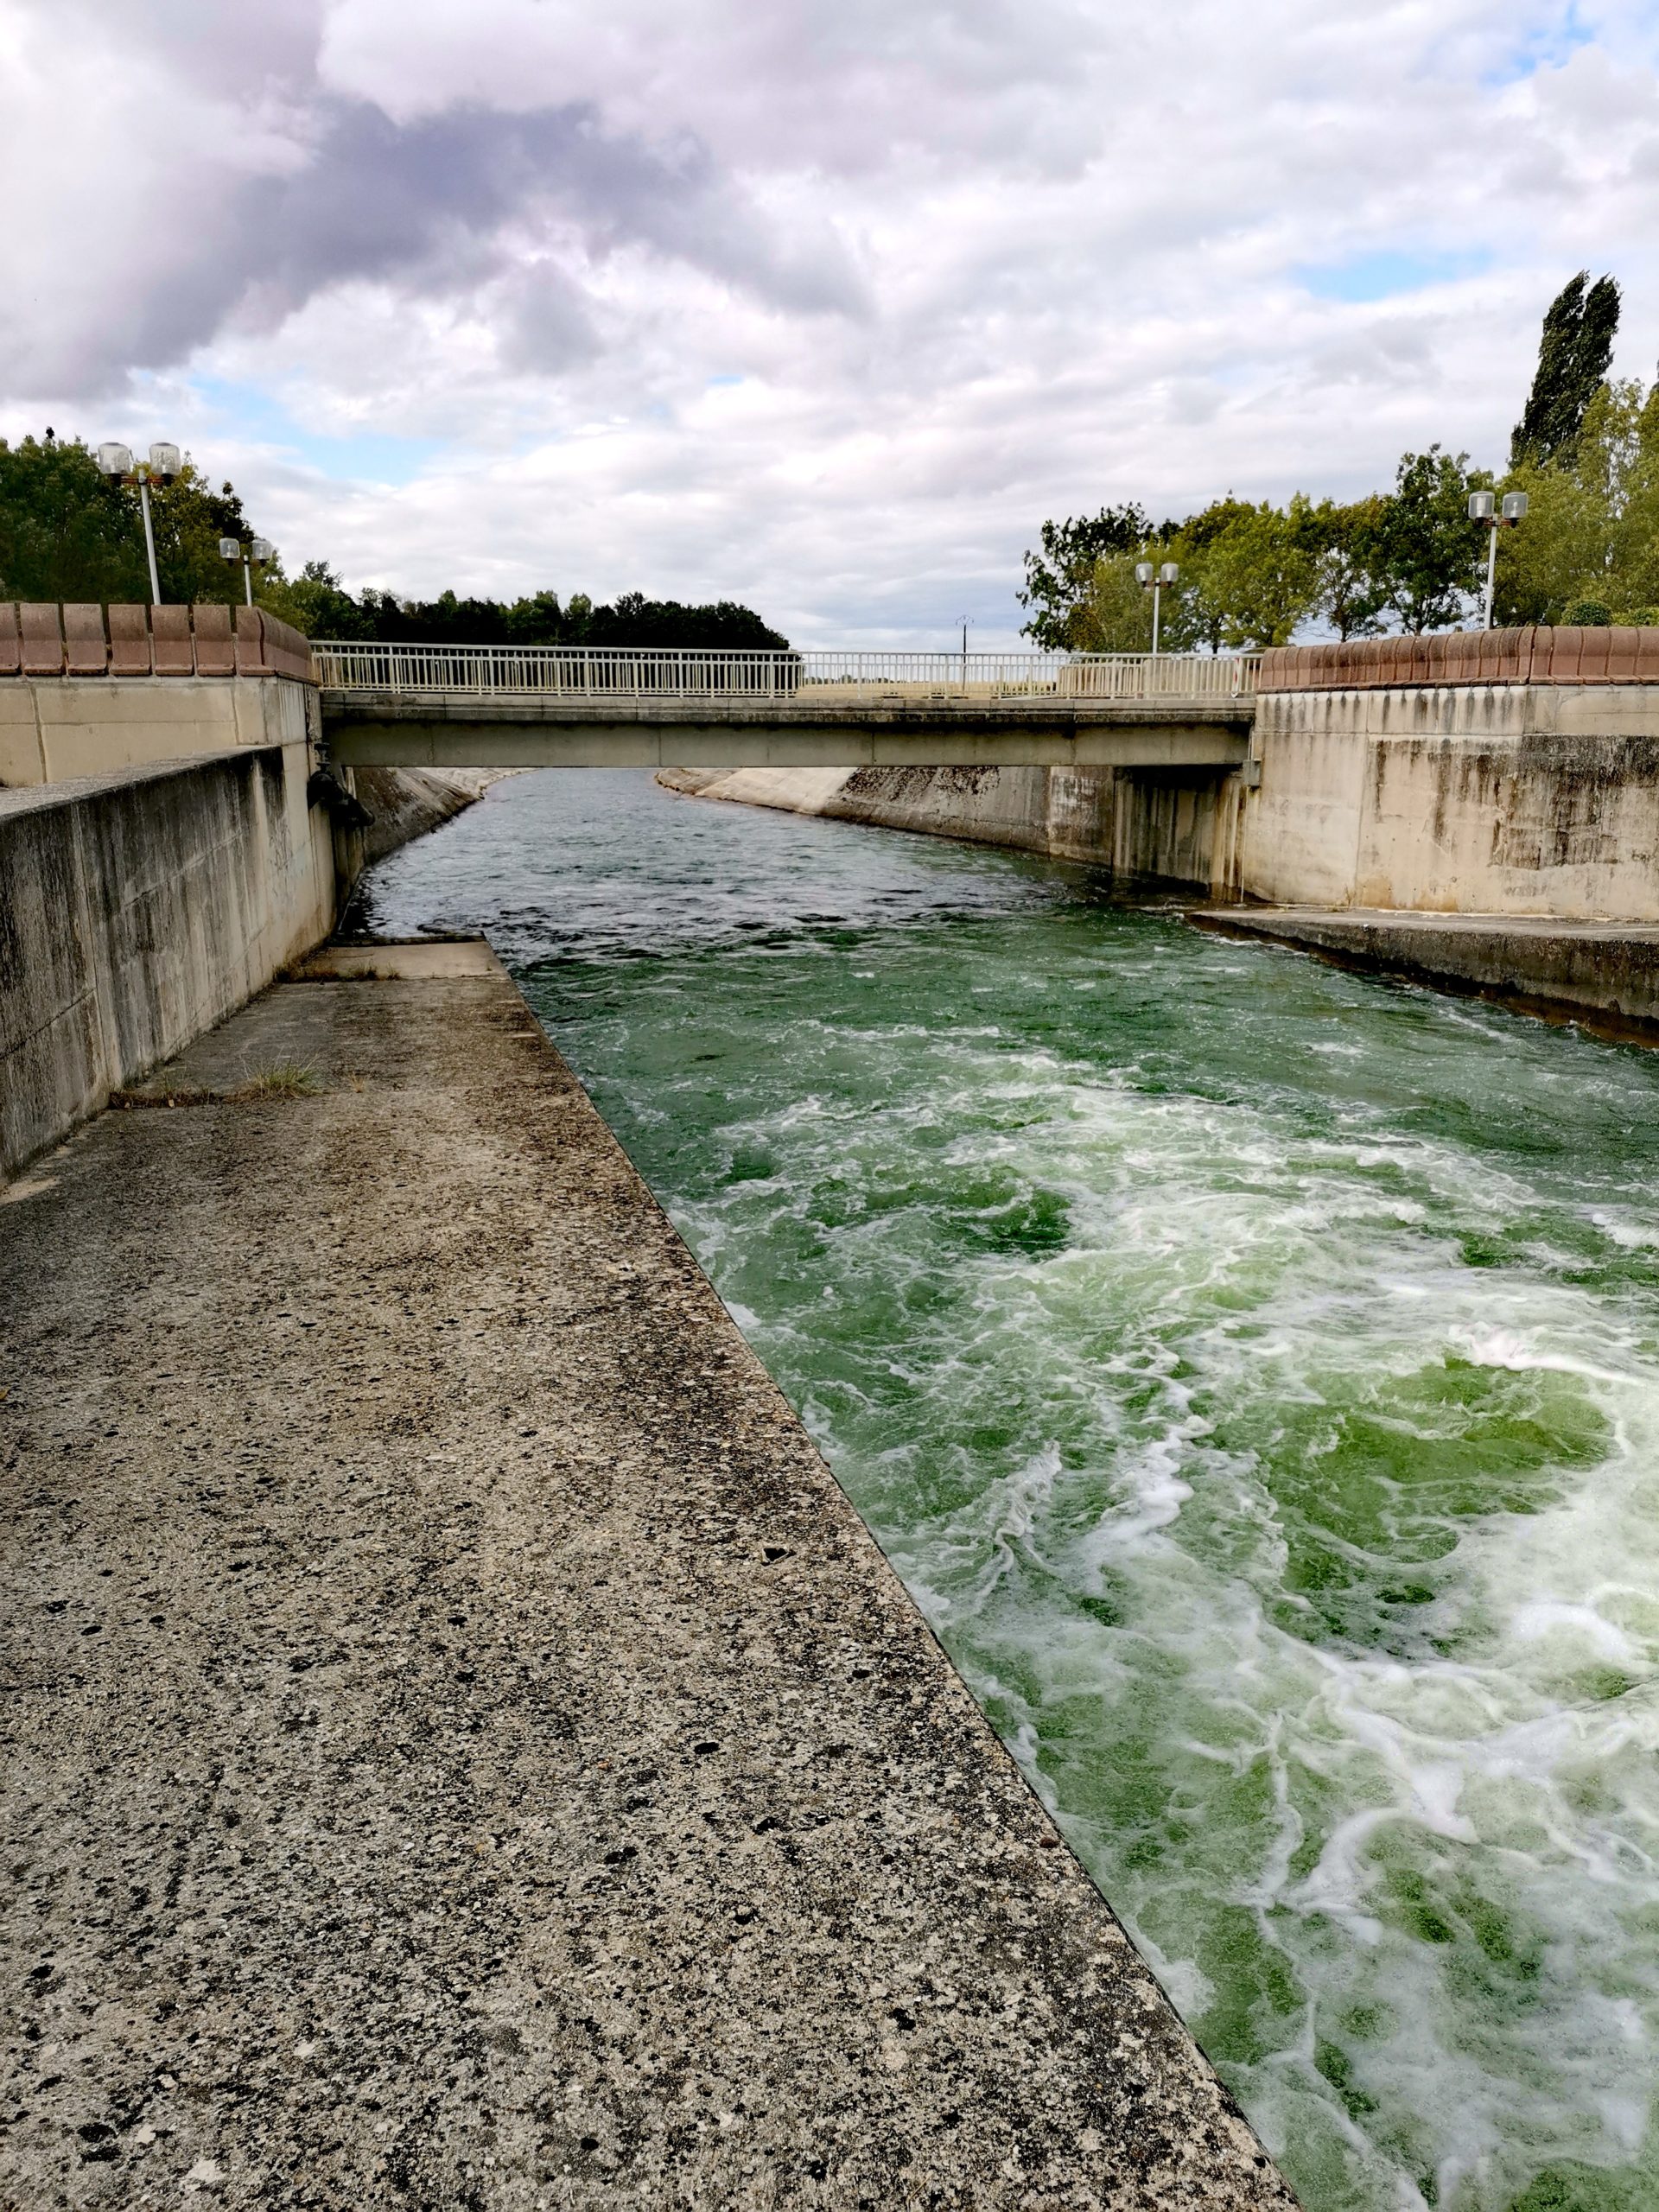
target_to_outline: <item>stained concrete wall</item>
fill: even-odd
[[[1255,745],[1261,787],[1246,793],[1231,886],[1244,899],[1269,904],[1554,916],[1571,919],[1659,919],[1659,686],[1529,685],[1274,693],[1260,698]]]
[[[302,743],[239,748],[184,764],[151,766],[0,794],[0,1175],[8,1175],[105,1104],[111,1090],[133,1081],[249,998],[330,931],[335,913],[334,858],[328,817],[307,804],[308,749]]]

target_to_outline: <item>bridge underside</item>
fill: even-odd
[[[561,702],[447,696],[367,698],[324,691],[322,714],[330,757],[340,766],[512,767],[531,766],[683,768],[1039,766],[1225,770],[1241,765],[1248,747],[1254,703],[1238,702],[910,702],[796,706],[787,702],[683,700]]]

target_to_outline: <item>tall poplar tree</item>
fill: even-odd
[[[1562,289],[1544,315],[1537,368],[1524,411],[1512,435],[1511,467],[1571,459],[1590,401],[1606,378],[1620,314],[1620,293],[1616,280],[1605,275],[1590,287],[1587,270],[1580,271]]]

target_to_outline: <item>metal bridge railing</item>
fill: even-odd
[[[1252,696],[1261,655],[1061,655],[1009,652],[732,652],[620,648],[461,646],[325,642],[311,647],[321,684],[334,691],[374,695],[626,699],[816,700],[946,699],[1231,700]]]

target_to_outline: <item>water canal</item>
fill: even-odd
[[[1651,2120],[1659,2007],[1659,1056],[1188,931],[1172,916],[1107,905],[1083,871],[982,849],[670,797],[641,774],[555,771],[499,785],[467,816],[381,865],[367,896],[378,930],[485,929],[812,1431],[969,1682],[1314,2212],[1649,2212],[1659,2201],[1659,2137]]]

